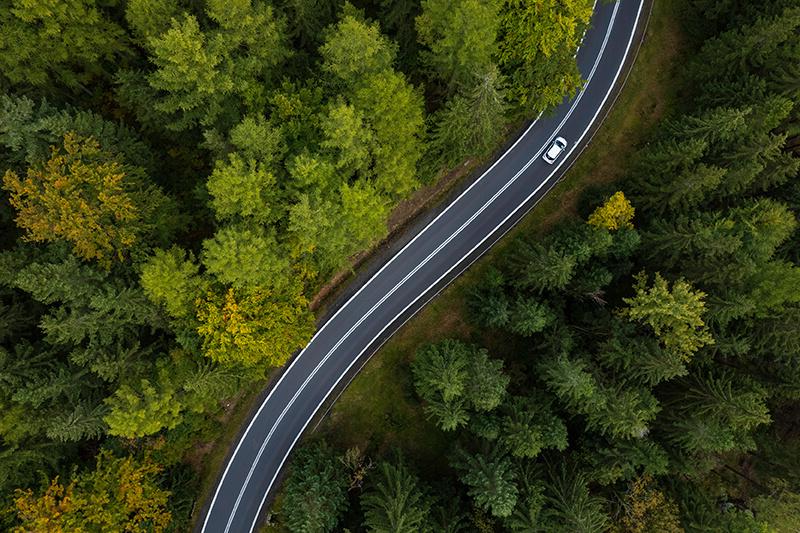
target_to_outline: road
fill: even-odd
[[[644,0],[620,0],[614,4],[602,1],[596,3],[593,19],[577,55],[580,71],[588,82],[581,93],[535,121],[491,167],[399,251],[323,324],[304,350],[291,362],[248,424],[228,462],[198,528],[206,533],[253,532],[267,497],[287,457],[313,417],[339,384],[406,320],[491,246],[548,192],[588,140],[589,133],[624,76],[623,66],[636,48],[637,27],[644,23]],[[570,144],[553,166],[544,162],[540,156],[557,135],[564,137]]]

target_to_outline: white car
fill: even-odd
[[[567,142],[563,137],[558,137],[553,140],[551,145],[543,155],[543,159],[549,164],[553,164],[555,161],[561,154],[567,146]]]

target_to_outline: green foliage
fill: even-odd
[[[106,13],[104,3],[91,0],[66,0],[62,2],[54,2],[47,0],[10,0],[0,10],[0,25],[4,29],[0,34],[0,74],[13,84],[52,88],[61,85],[73,90],[80,89],[86,90],[86,84],[103,74],[103,67],[109,64],[126,52],[124,32]]]
[[[702,453],[716,453],[734,450],[748,450],[754,447],[751,433],[757,426],[769,423],[771,419],[766,403],[767,391],[750,379],[736,377],[727,372],[719,375],[696,375],[682,381],[681,386],[670,395],[668,416],[663,429],[672,443],[691,454]]]
[[[125,9],[125,20],[142,45],[146,46],[150,40],[159,36],[169,29],[171,19],[178,15],[179,9],[175,2],[168,0],[128,0]]]
[[[203,250],[202,261],[208,272],[216,277],[220,282],[242,288],[257,286],[272,289],[283,290],[288,284],[289,263],[281,252],[274,236],[257,229],[242,225],[233,225],[221,228],[213,238],[203,242]]]
[[[430,500],[417,478],[404,463],[402,457],[398,457],[396,464],[385,462],[381,463],[372,486],[361,495],[361,505],[364,515],[364,525],[369,531],[379,533],[414,533],[425,530],[429,518]]]
[[[365,23],[351,15],[345,15],[326,35],[325,43],[320,49],[323,59],[322,69],[332,76],[331,85],[341,89],[372,130],[371,134],[359,134],[360,138],[374,138],[373,154],[375,182],[379,191],[396,197],[408,194],[416,187],[415,171],[417,162],[422,155],[422,137],[424,133],[423,103],[421,96],[406,80],[404,76],[392,68],[396,50],[394,46],[381,35],[377,25]],[[357,118],[357,113],[349,122]]]
[[[219,123],[230,124],[247,111],[259,111],[266,102],[265,83],[273,78],[272,70],[289,55],[284,42],[284,22],[273,14],[272,7],[258,0],[238,0],[232,3],[216,1],[208,2],[206,14],[215,26],[205,31],[194,15],[186,13],[172,19],[169,29],[148,39],[147,44],[156,70],[147,76],[147,83],[158,95],[154,108],[169,119],[168,128],[180,131],[198,126],[211,127]]]
[[[169,315],[174,318],[182,318],[193,314],[194,308],[194,301],[202,287],[199,275],[199,267],[195,264],[191,255],[187,259],[185,251],[173,245],[168,251],[157,249],[152,257],[142,266],[141,285],[148,298],[153,302],[165,307]]]
[[[473,76],[472,80],[446,102],[445,106],[434,117],[434,125],[431,137],[430,149],[437,154],[445,165],[454,166],[466,158],[483,156],[496,147],[503,132],[498,126],[503,120],[507,105],[502,77],[496,67],[492,67],[485,71]]]
[[[512,514],[516,505],[519,491],[515,483],[516,474],[509,459],[494,451],[487,454],[471,454],[461,451],[456,459],[455,467],[461,472],[459,478],[468,488],[468,493],[473,499],[478,507],[489,512],[496,517],[507,517]]]
[[[504,398],[509,381],[509,377],[502,372],[502,361],[490,359],[486,351],[475,346],[467,345],[459,341],[448,339],[436,344],[426,346],[419,350],[412,364],[412,370],[416,391],[426,402],[425,410],[428,416],[434,419],[441,428],[447,431],[452,431],[466,424],[469,419],[469,408],[478,411],[490,411],[498,406]]]
[[[208,191],[212,198],[210,204],[219,220],[227,220],[239,218],[247,218],[259,222],[267,222],[275,218],[276,190],[276,178],[266,167],[255,160],[244,161],[237,153],[230,155],[228,163],[218,162],[207,183]]]
[[[560,468],[550,467],[549,478],[545,495],[548,506],[543,517],[549,531],[560,532],[569,532],[592,533],[604,531],[607,525],[608,518],[603,512],[603,502],[600,498],[590,495],[585,476],[580,473],[571,471],[563,463]]]
[[[104,418],[109,427],[109,434],[130,438],[139,437],[156,433],[163,428],[172,429],[179,421],[181,406],[174,395],[176,391],[167,383],[159,383],[155,386],[147,380],[142,380],[136,388],[123,384],[107,402],[111,412]]]
[[[323,60],[323,70],[333,76],[348,88],[363,84],[366,77],[390,70],[395,58],[396,48],[391,42],[382,35],[377,24],[370,24],[351,15],[345,15],[333,28],[328,30],[324,43],[320,50]]]
[[[340,516],[347,508],[347,489],[348,481],[333,451],[326,444],[314,444],[300,448],[295,454],[290,472],[285,482],[285,493],[283,506],[286,523],[291,531],[312,533],[317,532],[334,531]]]
[[[498,441],[509,451],[512,456],[520,458],[535,458],[543,449],[552,448],[564,451],[567,447],[567,429],[562,420],[553,413],[549,401],[539,396],[533,397],[513,397],[501,407],[502,416],[499,421]]]
[[[558,104],[565,95],[576,92],[583,84],[573,55],[589,22],[592,12],[592,2],[585,0],[554,1],[550,0],[505,0],[501,8],[498,40],[500,69],[509,77],[509,98],[518,108],[532,114]]]
[[[422,14],[416,18],[416,26],[420,41],[431,50],[422,57],[426,63],[450,90],[456,87],[468,87],[473,85],[473,81],[491,69],[496,51],[496,36],[500,20],[498,16],[499,2],[493,0],[485,2],[474,0],[457,1],[447,0],[422,0]]]
[[[690,358],[696,351],[705,345],[713,344],[713,338],[706,330],[702,317],[705,309],[704,300],[705,294],[699,291],[693,291],[691,285],[683,280],[677,280],[670,289],[666,280],[656,273],[653,286],[647,288],[647,276],[643,272],[636,276],[635,290],[637,294],[632,298],[622,299],[629,307],[623,311],[622,315],[632,320],[648,325],[663,344],[666,349],[680,354],[686,359]]]

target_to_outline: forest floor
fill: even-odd
[[[445,435],[426,420],[414,392],[408,369],[409,360],[420,345],[447,337],[454,337],[481,343],[495,353],[502,344],[502,339],[477,338],[467,319],[465,295],[487,265],[492,263],[516,235],[543,233],[559,221],[576,214],[578,201],[587,187],[614,182],[621,177],[638,145],[645,141],[654,125],[679,105],[681,58],[686,48],[686,37],[679,22],[683,0],[661,0],[655,2],[644,42],[624,88],[612,110],[590,144],[559,184],[498,244],[398,331],[368,362],[307,439],[324,438],[340,449],[357,446],[373,457],[380,457],[392,448],[400,448],[422,471],[443,469],[442,456],[447,452],[449,442]],[[213,441],[197,444],[202,451],[193,463],[200,470],[201,482],[195,515],[211,493],[229,449],[266,383],[261,383],[226,409],[219,433]],[[430,187],[429,196],[441,199],[442,183]],[[464,175],[461,171],[442,179],[451,183]],[[273,506],[273,512],[280,508],[280,493]],[[413,199],[416,204],[425,194]]]

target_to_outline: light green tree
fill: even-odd
[[[190,254],[187,259],[186,252],[174,245],[170,250],[156,249],[154,254],[142,267],[141,284],[148,298],[153,302],[164,306],[171,317],[176,318],[183,318],[194,314],[194,303],[202,287],[202,282],[199,276],[199,268]]]
[[[649,326],[667,349],[678,352],[687,360],[700,348],[714,343],[714,339],[708,331],[702,318],[705,309],[704,292],[694,290],[690,284],[683,280],[677,280],[670,289],[666,280],[656,273],[652,287],[647,288],[647,275],[643,272],[636,276],[636,282],[634,286],[636,293],[635,297],[622,299],[629,306],[621,311],[621,315],[633,321],[643,323]]]
[[[269,222],[277,218],[278,210],[277,203],[278,189],[275,176],[265,165],[253,159],[246,160],[236,153],[229,155],[228,161],[218,161],[206,184],[211,198],[210,204],[218,220],[228,220],[243,217],[261,223]]]
[[[281,253],[279,246],[273,233],[269,233],[259,228],[242,225],[229,225],[217,231],[214,237],[203,242],[203,250],[202,261],[208,272],[223,283],[230,284],[238,288],[253,286],[282,289],[289,283],[289,260]]]
[[[491,0],[487,1],[473,0],[422,0],[422,14],[416,18],[416,26],[420,41],[430,49],[424,56],[424,60],[451,91],[457,87],[472,87],[474,79],[490,69],[496,52],[496,35],[500,20],[498,14],[500,1]]]
[[[105,12],[104,3],[93,0],[9,0],[0,7],[0,26],[3,30],[0,34],[0,76],[15,84],[26,84],[53,89],[60,84],[72,89],[89,90],[86,86],[93,78],[102,74],[104,65],[108,65],[126,51],[124,32]]]
[[[146,379],[142,379],[135,387],[124,383],[106,402],[110,409],[110,413],[103,419],[109,425],[108,434],[129,438],[134,438],[154,434],[165,428],[171,429],[179,423],[182,407],[175,394],[175,390],[167,383],[160,379],[155,384]]]

